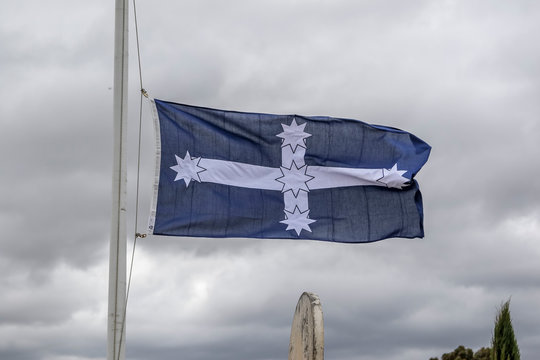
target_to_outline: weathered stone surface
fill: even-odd
[[[292,324],[289,348],[289,360],[324,360],[324,331],[322,307],[318,296],[312,293],[304,292],[301,296],[297,304]]]

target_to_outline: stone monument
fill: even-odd
[[[295,312],[291,328],[288,360],[324,360],[324,341],[323,318],[322,307],[318,296],[312,293],[304,292],[298,301]]]

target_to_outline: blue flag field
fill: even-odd
[[[351,243],[370,242],[393,237],[412,238],[424,236],[422,199],[419,187],[414,177],[427,160],[431,149],[429,145],[412,134],[398,129],[367,124],[357,120],[326,117],[309,117],[297,115],[277,115],[228,111],[185,105],[153,99],[152,106],[156,129],[157,152],[154,197],[149,224],[149,234],[197,237],[228,237],[320,240]]]

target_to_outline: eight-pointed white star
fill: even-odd
[[[275,180],[282,183],[283,183],[283,187],[282,192],[287,192],[285,191],[291,190],[296,198],[300,190],[303,190],[309,193],[309,189],[306,183],[314,177],[306,174],[307,166],[305,165],[299,168],[297,167],[295,162],[293,161],[290,169],[283,167],[280,168],[282,172],[283,176]]]
[[[201,157],[191,158],[188,150],[183,160],[180,156],[175,155],[177,163],[178,164],[170,167],[173,170],[177,172],[177,174],[174,180],[175,181],[182,179],[185,181],[186,187],[188,187],[191,180],[202,182],[197,174],[203,171],[206,170],[198,165]]]
[[[276,136],[281,137],[282,139],[282,147],[290,145],[294,153],[296,151],[297,145],[301,147],[306,148],[305,139],[313,135],[310,134],[303,131],[307,123],[300,124],[299,126],[296,122],[294,118],[290,125],[282,124],[281,125],[284,131]]]
[[[390,169],[382,169],[383,175],[380,179],[376,181],[386,184],[387,187],[392,188],[402,189],[403,186],[410,180],[402,176],[402,175],[408,171],[404,170],[397,170],[397,163]]]
[[[285,212],[287,219],[281,221],[279,222],[287,225],[286,230],[294,229],[299,237],[301,231],[304,230],[311,231],[309,224],[317,221],[308,218],[310,209],[301,213],[297,206],[292,214],[285,210]]]

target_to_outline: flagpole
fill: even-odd
[[[126,330],[122,323],[124,321],[126,292],[126,259],[127,255],[126,226],[126,184],[127,180],[126,169],[126,163],[127,105],[128,55],[128,0],[115,0],[114,80],[113,108],[114,140],[113,179],[111,229],[109,267],[108,314],[107,337],[107,360],[125,360],[125,336],[121,333]]]

